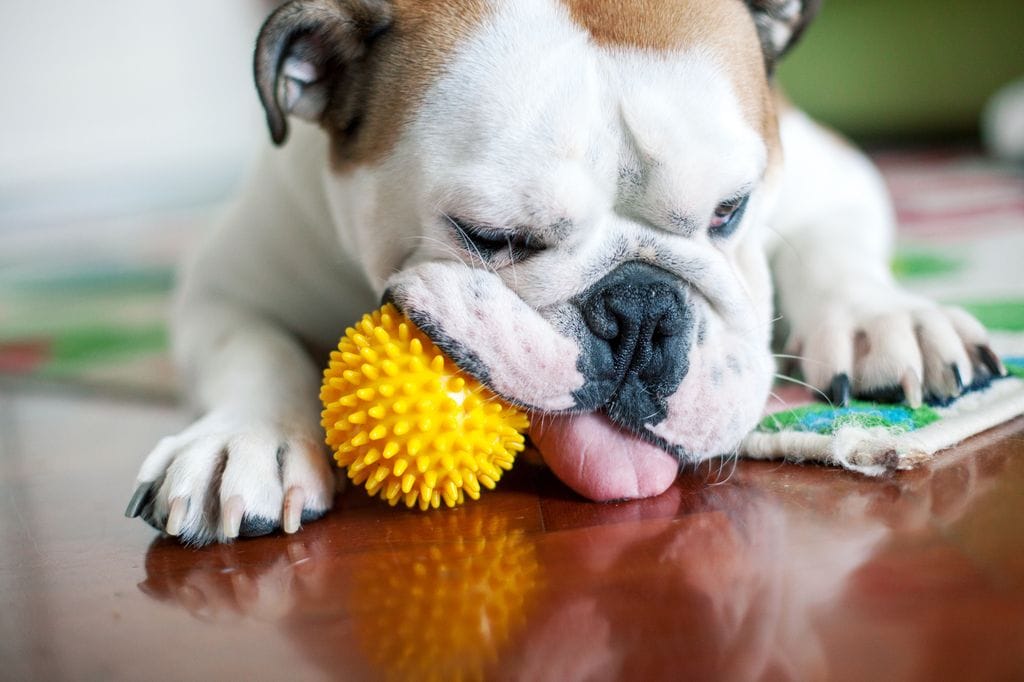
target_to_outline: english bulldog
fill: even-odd
[[[337,485],[319,423],[320,350],[333,347],[346,326],[384,300],[393,302],[465,370],[534,416],[531,438],[554,473],[581,496],[598,501],[656,496],[671,485],[680,467],[732,453],[760,417],[774,377],[773,326],[778,323],[806,381],[837,405],[857,396],[902,400],[949,399],[975,381],[1003,371],[980,324],[966,313],[910,295],[893,280],[888,265],[894,220],[883,182],[867,159],[784,101],[773,85],[773,70],[814,16],[819,0],[292,0],[270,14],[255,49],[255,79],[273,141],[230,213],[187,261],[173,312],[173,350],[201,417],[181,433],[162,439],[143,462],[127,513],[193,545],[298,528],[330,509]]]

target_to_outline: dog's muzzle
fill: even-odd
[[[667,417],[667,400],[677,391],[688,370],[693,325],[687,285],[660,268],[638,262],[628,262],[614,270],[573,301],[583,320],[578,332],[582,351],[578,367],[588,381],[574,396],[583,414],[553,416],[531,429],[531,435],[551,469],[565,483],[592,501],[648,497],[663,492],[674,480],[680,462],[662,448],[667,444],[651,442],[649,427]]]
[[[587,328],[581,343],[584,349],[580,369],[588,382],[576,395],[577,403],[585,409],[603,409],[613,421],[633,429],[661,421],[667,413],[666,399],[675,393],[688,370],[688,358],[693,326],[686,284],[662,269],[641,262],[629,262],[618,267],[581,295],[576,302]]]

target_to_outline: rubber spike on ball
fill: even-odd
[[[325,372],[320,395],[323,405],[322,424],[338,465],[346,469],[348,478],[395,506],[400,503],[423,510],[443,504],[451,508],[464,502],[466,497],[478,500],[482,487],[493,488],[503,473],[512,467],[516,455],[525,448],[524,433],[530,424],[523,411],[505,402],[469,374],[462,372],[425,334],[391,304],[386,304],[347,329]]]

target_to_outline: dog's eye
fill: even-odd
[[[546,246],[527,234],[480,226],[459,218],[449,217],[448,220],[471,255],[490,260],[494,260],[504,258],[512,262],[518,262],[535,253],[544,250]]]
[[[722,202],[715,209],[709,225],[709,231],[714,236],[725,237],[732,233],[739,224],[751,194],[732,198]]]

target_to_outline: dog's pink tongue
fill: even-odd
[[[531,428],[530,435],[550,468],[564,483],[583,496],[596,501],[603,501],[651,497],[663,492],[672,484],[678,472],[678,462],[666,452],[620,429],[605,416],[595,413],[561,416],[539,420],[537,426]]]

